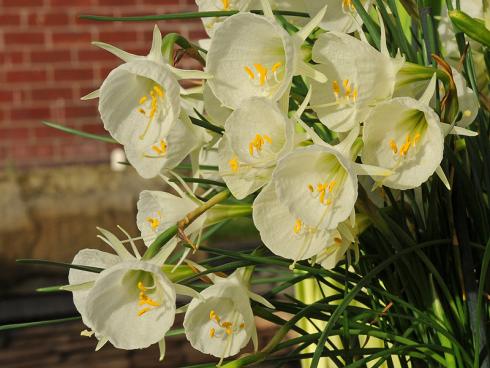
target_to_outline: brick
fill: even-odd
[[[8,7],[19,7],[36,6],[43,6],[45,1],[43,0],[3,0],[3,6]]]
[[[14,98],[14,94],[13,91],[7,91],[3,90],[1,91],[0,92],[0,103],[8,103],[12,102]]]
[[[35,139],[57,138],[58,137],[62,138],[66,138],[67,135],[68,134],[57,129],[53,128],[44,125],[40,125],[35,128],[30,130],[33,130]]]
[[[101,6],[126,6],[135,5],[135,1],[133,0],[97,0],[98,5]],[[172,2],[173,1],[167,0],[168,2]]]
[[[12,13],[10,14],[0,14],[0,23],[2,26],[13,25],[20,25],[21,19],[19,14]]]
[[[45,34],[38,32],[8,32],[3,35],[6,45],[30,45],[43,44],[45,41]]]
[[[69,24],[70,18],[67,13],[60,13],[62,12],[54,13],[42,13],[36,12],[28,15],[28,24],[32,26],[60,26]]]
[[[104,31],[99,33],[99,40],[107,43],[126,42],[135,42],[137,39],[137,33],[133,31]]]
[[[91,118],[95,119],[98,115],[97,106],[95,105],[80,105],[76,106],[67,106],[64,111],[65,111],[65,116],[67,119],[82,118]]]
[[[27,107],[25,108],[15,108],[11,110],[11,116],[12,120],[35,120],[35,121],[39,120],[50,119],[50,111],[49,107]]]
[[[90,33],[85,31],[76,31],[74,32],[54,32],[52,35],[52,39],[53,43],[58,44],[67,43],[71,44],[76,43],[90,43],[92,38]]]
[[[20,64],[24,62],[26,60],[25,53],[21,51],[7,51],[0,53],[0,63],[3,64],[9,64],[7,63],[16,64]]]
[[[24,70],[16,70],[7,72],[6,77],[7,82],[41,82],[46,81],[47,75],[45,70],[37,70],[28,69]]]
[[[30,130],[31,129],[27,128],[7,127],[9,128],[4,128],[0,129],[0,137],[4,140],[12,140],[16,141],[21,140],[26,140],[29,138],[30,134]]]
[[[42,101],[47,100],[51,101],[60,100],[66,101],[66,100],[70,101],[74,98],[72,89],[70,88],[52,87],[48,87],[44,86],[40,88],[32,88],[30,92],[30,99],[33,101]]]
[[[81,49],[77,50],[76,57],[79,63],[92,63],[95,61],[110,61],[117,62],[119,59],[113,55],[108,52],[107,51],[92,47],[91,49]]]
[[[65,63],[71,59],[71,55],[69,50],[42,50],[40,51],[32,51],[30,54],[30,61],[33,63]]]
[[[89,80],[93,79],[94,75],[93,70],[89,68],[65,68],[67,69],[56,68],[54,71],[54,79],[57,81],[72,81]]]

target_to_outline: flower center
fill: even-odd
[[[250,141],[249,146],[249,152],[250,156],[253,156],[255,150],[258,154],[262,151],[263,147],[266,142],[270,144],[272,144],[272,140],[269,136],[265,134],[261,135],[260,134],[256,134],[255,138]]]
[[[210,338],[216,337],[220,337],[225,335],[230,336],[235,333],[237,333],[245,327],[245,323],[243,322],[238,325],[228,321],[222,321],[218,314],[214,310],[210,310],[209,319],[215,323],[216,327],[211,327],[209,332]]]
[[[222,4],[223,10],[228,10],[230,7],[230,0],[220,0]]]
[[[165,97],[165,93],[162,87],[157,84],[154,84],[148,95],[141,96],[138,102],[139,102],[140,108],[137,110],[148,119],[148,121],[144,131],[139,137],[142,141],[146,135],[153,120],[159,109],[159,106]]]
[[[161,211],[157,211],[158,218],[156,217],[148,217],[146,220],[150,225],[153,231],[157,231],[158,228],[160,224],[161,215]]]
[[[344,79],[341,84],[341,86],[337,80],[332,81],[332,90],[336,98],[336,103],[340,105],[355,103],[357,99],[358,95],[358,88],[353,85],[348,79]]]
[[[317,197],[320,203],[324,205],[331,205],[333,200],[333,191],[337,181],[333,179],[324,183],[318,183],[315,188],[310,182],[307,187],[312,196]]]
[[[279,70],[282,66],[282,62],[277,62],[270,67],[270,74],[268,68],[262,64],[259,63],[253,64],[256,72],[254,72],[252,68],[248,66],[244,66],[244,69],[251,81],[258,83],[259,87],[264,87],[271,79],[271,73],[275,82],[279,82],[278,74]]]
[[[294,226],[294,232],[295,234],[299,234],[301,231],[303,224],[303,223],[300,218],[296,219]]]
[[[146,292],[150,289],[155,288],[153,287],[145,287],[141,281],[137,284],[138,289],[140,290],[139,295],[139,301],[138,305],[144,307],[138,311],[138,316],[142,316],[143,315],[149,311],[161,305],[161,304],[156,301],[147,295]]]

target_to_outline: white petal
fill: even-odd
[[[102,237],[99,238],[107,244],[112,247],[112,248],[123,261],[128,261],[136,258],[128,251],[120,240],[113,234],[107,230],[104,229],[97,226],[97,230],[103,235],[103,239]]]
[[[324,5],[318,12],[297,34],[303,42],[311,33],[315,28],[319,26],[327,11],[328,5]]]
[[[129,53],[114,46],[106,43],[95,41],[91,44],[97,47],[101,48],[107,51],[126,62],[128,62],[145,58],[142,56],[140,56]]]
[[[272,304],[266,299],[260,295],[249,291],[248,294],[251,300],[255,300],[254,301],[263,305],[271,309],[275,309],[275,306]]]
[[[165,339],[161,339],[158,343],[159,349],[159,361],[163,361],[164,357],[165,357],[166,349]]]
[[[435,171],[437,175],[449,191],[450,189],[451,191],[451,187],[449,182],[441,166],[438,166]]]
[[[82,97],[81,96],[81,100],[88,100],[92,99],[99,98],[100,94],[100,89],[96,89],[98,90],[95,90]]]
[[[463,136],[468,136],[472,137],[474,136],[478,136],[478,132],[463,128],[464,127],[454,126],[449,125],[451,124],[441,123],[441,125],[446,132],[445,134],[451,134]]]

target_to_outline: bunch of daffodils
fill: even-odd
[[[386,206],[387,195],[399,197],[407,190],[418,192],[422,184],[440,181],[451,191],[451,184],[441,164],[445,155],[445,141],[449,135],[476,136],[471,126],[479,110],[478,93],[466,81],[461,67],[439,57],[414,64],[412,55],[399,49],[385,28],[385,16],[370,1],[326,0],[304,1],[274,0],[196,0],[209,39],[199,41],[199,46],[187,42],[183,52],[202,62],[202,70],[184,70],[174,66],[175,35],[163,36],[155,25],[150,51],[147,56],[134,55],[102,42],[93,43],[123,61],[110,73],[99,88],[82,99],[97,99],[102,123],[112,138],[123,146],[128,163],[141,177],[162,179],[164,191],[143,191],[138,199],[136,221],[140,234],[132,238],[123,229],[125,240],[102,228],[100,238],[112,249],[111,253],[85,248],[74,257],[67,285],[61,288],[73,292],[73,300],[86,328],[81,334],[96,338],[96,351],[108,343],[119,349],[143,349],[157,343],[162,360],[165,354],[165,339],[174,324],[180,324],[192,348],[214,357],[221,364],[251,344],[251,363],[265,358],[286,336],[283,329],[264,347],[259,342],[255,316],[290,324],[274,314],[280,301],[267,292],[267,299],[251,289],[262,265],[286,266],[284,272],[295,275],[298,269],[317,276],[333,270],[348,270],[366,253],[358,239],[375,220],[369,216],[369,208]],[[223,223],[237,217],[251,218],[261,240],[256,250],[224,262],[235,253],[202,245]],[[202,251],[217,255],[216,264],[207,260],[197,263],[191,260]],[[362,24],[369,14],[370,24]]]

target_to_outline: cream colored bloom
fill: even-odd
[[[230,116],[226,122],[224,135],[219,146],[219,166],[220,174],[235,198],[241,199],[254,192],[269,181],[278,159],[292,149],[294,129],[293,123],[280,112],[276,104],[265,98],[254,97],[244,101]]]
[[[308,11],[311,16],[315,16],[326,4],[328,9],[320,24],[320,27],[328,31],[333,31],[345,33],[351,33],[362,27],[362,20],[356,11],[352,0],[307,0],[306,3]],[[368,8],[370,1],[361,1],[364,5]]]
[[[251,97],[265,97],[276,102],[288,89],[294,75],[302,74],[325,81],[325,77],[303,62],[299,50],[300,45],[312,30],[320,19],[314,19],[297,34],[289,35],[275,20],[269,7],[265,12],[270,16],[262,16],[250,13],[242,13],[231,16],[217,29],[212,39],[207,58],[206,71],[214,77],[209,80],[209,85],[215,95],[224,106],[235,109],[245,100]]]
[[[247,283],[243,278],[243,269],[239,269],[226,278],[212,275],[213,284],[201,292],[201,298],[192,300],[186,313],[183,325],[188,340],[194,348],[204,353],[223,359],[236,354],[252,340],[256,351],[258,348],[258,343],[256,327],[253,313],[250,304],[250,298],[270,307],[274,307],[260,296],[251,292],[248,287]]]
[[[365,42],[361,41],[354,37],[338,32],[328,32],[320,36],[314,45],[312,59],[319,64],[315,67],[328,78],[328,83],[313,82],[311,104],[322,123],[332,130],[338,132],[345,132],[353,128],[365,119],[373,105],[390,98],[394,91],[397,73],[403,64],[403,59],[399,57],[392,59],[386,50],[380,52]]]

